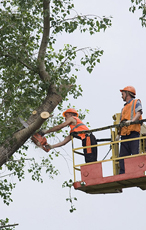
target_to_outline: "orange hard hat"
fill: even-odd
[[[75,113],[77,116],[78,118],[79,115],[77,111],[74,109],[70,108],[68,109],[65,111],[64,111],[62,115],[64,116],[62,117],[65,117],[65,113],[68,113],[66,112],[71,113]]]
[[[129,86],[125,87],[125,88],[120,90],[120,92],[126,91],[130,92],[135,95],[136,95],[136,91],[134,87],[132,86]]]

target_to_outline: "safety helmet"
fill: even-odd
[[[125,88],[120,90],[120,92],[126,91],[130,92],[134,95],[136,95],[136,91],[134,87],[132,86],[129,86],[125,87]]]
[[[62,117],[65,117],[65,113],[68,113],[66,112],[71,113],[75,113],[77,117],[79,116],[78,112],[74,109],[70,108],[68,109],[65,111],[64,111],[62,115],[64,116]]]

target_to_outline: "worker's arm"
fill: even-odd
[[[43,130],[41,131],[45,134],[58,131],[67,126],[74,122],[76,122],[74,118],[72,117],[71,117],[67,119],[68,120],[64,122],[59,125],[53,127],[48,130]]]
[[[135,121],[139,120],[140,117],[142,113],[141,110],[137,112],[135,116],[132,120],[127,120],[125,123],[128,125],[130,125],[131,122],[135,122]]]
[[[141,115],[141,111],[138,111],[135,116],[131,121],[134,122],[138,120],[139,120],[139,119]]]
[[[142,113],[142,105],[140,100],[137,100],[136,106],[135,109],[135,113],[136,113],[135,117],[130,121],[134,122],[138,120],[139,120],[140,117]]]
[[[69,134],[63,141],[53,145],[49,145],[51,149],[54,148],[60,147],[66,144],[71,140],[71,136]]]

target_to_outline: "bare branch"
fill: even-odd
[[[13,173],[7,174],[3,176],[0,176],[0,178],[7,177],[5,176],[10,176],[14,174],[14,171]]]
[[[4,228],[17,226],[20,224],[11,224],[9,225],[1,225],[0,228]]]
[[[14,160],[10,159],[8,161],[12,162],[10,161],[15,162],[21,162],[22,160],[22,159]],[[34,158],[27,158],[23,159],[23,160],[28,161],[26,160],[30,161],[34,160]]]

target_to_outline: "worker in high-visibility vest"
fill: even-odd
[[[65,117],[65,122],[62,123],[49,129],[50,130],[42,130],[42,135],[46,135],[45,134],[58,131],[67,126],[70,126],[71,130],[70,129],[70,133],[73,133],[73,137],[74,137],[78,138],[82,140],[82,146],[85,146],[96,145],[97,143],[95,136],[92,133],[88,134],[83,133],[81,134],[77,134],[73,132],[75,132],[89,130],[87,126],[78,118],[78,113],[75,109],[69,108],[71,109],[67,109],[64,113],[63,111],[63,117]],[[95,147],[91,148],[83,149],[86,163],[91,162],[97,161],[97,147]],[[48,145],[48,146],[50,149],[60,147],[68,143],[71,139],[71,135],[68,135],[63,141],[53,145]]]
[[[122,94],[122,100],[126,102],[121,112],[120,122],[124,122],[125,121],[127,126],[122,127],[119,132],[119,134],[116,138],[117,141],[119,139],[119,135],[121,135],[121,140],[136,138],[140,136],[141,125],[139,124],[130,125],[129,126],[130,122],[134,122],[142,119],[142,105],[140,100],[139,99],[135,99],[136,91],[134,87],[132,86],[128,86],[123,89],[119,90]],[[127,156],[140,153],[139,152],[139,140],[134,140],[136,141],[122,142],[121,141],[120,152],[119,157]],[[119,159],[120,168],[120,172],[118,173],[122,174],[126,172],[125,171],[124,160],[122,159],[120,161]]]

